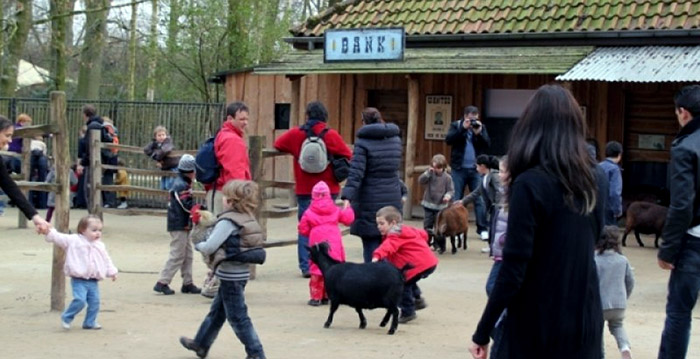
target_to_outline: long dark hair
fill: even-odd
[[[540,87],[530,100],[513,129],[508,152],[508,170],[512,184],[520,174],[531,168],[539,167],[560,182],[564,189],[565,203],[573,210],[582,214],[590,213],[596,205],[597,186],[594,169],[595,163],[586,150],[586,125],[580,107],[570,92],[559,85],[545,85]],[[583,201],[582,205],[576,205],[577,199]]]

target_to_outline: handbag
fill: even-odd
[[[344,157],[337,157],[331,156],[331,163],[334,176],[337,182],[341,182],[345,180],[349,176],[350,168],[350,164],[348,159]]]

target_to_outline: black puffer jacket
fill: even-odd
[[[350,173],[345,186],[342,191],[341,198],[350,200],[355,214],[355,220],[351,227],[351,233],[362,237],[369,236],[380,236],[376,223],[376,213],[380,208],[390,205],[402,209],[401,198],[401,182],[399,176],[399,168],[402,156],[402,147],[399,127],[391,123],[377,123],[363,126],[358,132],[351,164]]]
[[[167,231],[187,231],[191,229],[190,211],[194,203],[191,186],[192,186],[192,180],[180,172],[174,181],[169,193],[169,201],[167,215]]]
[[[95,129],[100,130],[101,142],[106,143],[112,143],[112,138],[103,127],[104,122],[102,118],[98,116],[91,117],[86,124],[87,130],[82,144],[79,143],[79,152],[81,156],[80,164],[86,167],[90,167],[90,151],[89,151],[91,131]],[[108,149],[102,149],[102,164],[107,164],[116,165],[116,156],[111,155],[111,151]],[[82,151],[80,151],[80,146],[83,146]],[[113,161],[111,157],[113,157]]]

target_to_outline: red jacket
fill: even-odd
[[[221,190],[225,183],[232,179],[251,180],[251,176],[248,151],[246,143],[243,138],[243,133],[227,121],[223,124],[221,129],[216,137],[214,146],[217,159],[221,167],[219,176],[216,182],[216,189]]]
[[[331,194],[338,194],[340,191],[339,183],[334,178],[331,166],[329,165],[324,172],[315,174],[304,172],[301,168],[298,162],[301,147],[306,137],[306,132],[296,127],[286,132],[276,139],[274,146],[279,151],[291,154],[294,158],[295,193],[298,195],[310,195],[313,187],[316,183],[322,180],[328,184]],[[329,129],[323,137],[328,152],[337,157],[344,157],[348,159],[352,158],[352,152],[337,131]],[[328,124],[319,121],[312,129],[314,134],[320,133]]]
[[[402,269],[406,264],[410,264],[414,267],[410,269],[405,273],[407,282],[422,272],[438,264],[438,259],[431,250],[428,245],[428,238],[427,233],[423,230],[402,224],[400,233],[390,233],[386,236],[381,244],[373,253],[373,257],[380,260],[385,258],[396,267]]]

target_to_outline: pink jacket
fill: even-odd
[[[66,256],[64,268],[64,272],[67,276],[85,279],[94,279],[101,280],[108,277],[114,277],[118,272],[106,250],[105,244],[101,241],[90,241],[82,235],[78,234],[64,234],[59,232],[55,229],[52,229],[46,236],[46,241],[54,243],[66,251]]]
[[[309,207],[305,212],[298,226],[299,233],[309,237],[309,246],[324,242],[328,242],[330,247],[329,253],[331,257],[341,262],[345,262],[345,253],[342,241],[342,235],[338,226],[339,222],[349,226],[354,220],[354,213],[351,207],[342,210],[336,206],[332,198],[328,196],[323,198],[313,199]],[[315,263],[310,262],[310,273],[314,275],[321,275],[322,273]]]

